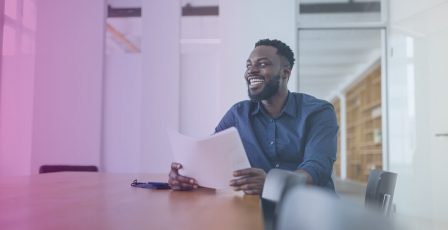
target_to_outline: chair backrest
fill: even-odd
[[[98,172],[98,170],[97,166],[89,165],[43,165],[39,168],[39,172],[40,174],[45,173],[50,173],[68,171],[76,171],[81,172],[79,171],[86,172]]]
[[[386,215],[390,215],[393,199],[395,186],[396,184],[397,174],[395,173],[379,170],[376,169],[371,171],[369,175],[366,191],[365,199],[365,203],[366,207],[372,208],[378,210],[382,212]]]
[[[277,204],[281,199],[285,191],[292,187],[296,185],[302,185],[306,184],[306,176],[301,173],[294,172],[278,169],[273,169],[268,172],[265,181],[263,191],[261,199],[261,203],[263,215],[264,225],[266,230],[274,229],[274,225],[276,217],[276,208]]]
[[[295,172],[279,169],[271,169],[268,173],[266,177],[264,185],[262,194],[262,198],[271,201],[278,202],[283,194],[285,188],[297,184],[306,184],[306,176],[301,173]]]
[[[345,200],[340,199],[335,195],[321,188],[308,186],[294,186],[286,191],[282,199],[278,205],[278,214],[275,226],[275,230],[294,230],[298,229],[303,230],[357,230],[361,229],[366,230],[390,230],[392,226],[387,218],[377,213],[372,213],[363,207]]]

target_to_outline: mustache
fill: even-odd
[[[251,93],[251,91],[248,87],[248,95],[251,101],[256,102],[258,102],[262,100],[266,100],[270,98],[275,95],[279,91],[280,85],[280,77],[281,76],[277,75],[265,83],[265,85],[261,92],[257,93],[259,94],[255,94]]]

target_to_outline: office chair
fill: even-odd
[[[89,165],[43,165],[39,167],[39,174],[46,173],[50,173],[67,171],[88,172],[98,172],[98,170],[97,166]]]
[[[263,215],[264,227],[265,230],[269,230],[274,229],[274,225],[276,217],[276,205],[281,199],[285,191],[292,187],[296,185],[302,185],[306,184],[306,176],[300,173],[294,172],[278,169],[273,169],[268,172],[264,185],[261,199],[261,203]]]
[[[391,230],[393,226],[390,219],[376,212],[372,212],[363,207],[345,200],[339,199],[333,194],[321,188],[309,186],[294,186],[287,190],[278,205],[276,222],[274,223],[276,230],[357,230],[361,229],[366,230]]]
[[[383,212],[387,216],[389,216],[391,212],[394,192],[397,176],[397,174],[395,173],[379,170],[376,169],[371,171],[368,178],[367,189],[366,187],[365,203],[366,207],[377,210]]]

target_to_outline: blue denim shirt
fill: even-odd
[[[334,190],[333,182],[331,178],[333,163],[336,159],[338,126],[333,106],[329,103],[306,94],[289,92],[287,100],[280,116],[273,119],[267,113],[261,103],[252,102],[247,100],[235,104],[224,116],[214,131],[219,132],[233,126],[238,130],[251,166],[262,169],[266,172],[273,168],[292,170],[303,169],[311,175],[315,185]]]

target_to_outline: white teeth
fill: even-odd
[[[249,79],[250,85],[258,85],[263,83],[265,81],[261,79],[257,79],[251,78],[253,79]]]

